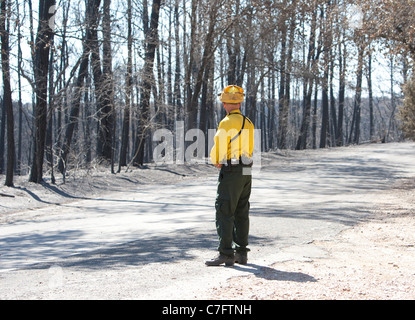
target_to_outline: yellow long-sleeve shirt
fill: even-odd
[[[251,158],[254,147],[254,126],[250,119],[246,117],[244,122],[244,117],[239,110],[232,110],[220,123],[217,132],[214,138],[214,145],[211,151],[210,156],[211,160],[214,165],[221,164],[225,164],[229,159]]]

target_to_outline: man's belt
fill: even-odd
[[[253,162],[252,159],[243,157],[245,158],[235,159],[236,158],[228,159],[226,164],[225,165],[229,167],[238,166],[248,167],[252,167],[253,166]]]

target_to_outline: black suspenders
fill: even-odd
[[[238,138],[241,134],[243,129],[244,129],[246,121],[247,119],[250,123],[251,121],[246,116],[240,113],[231,113],[228,115],[233,115],[231,114],[237,115],[241,115],[243,118],[242,128],[241,129],[235,137],[230,140],[230,144],[231,143]],[[227,165],[225,170],[227,171],[231,171],[231,167],[233,166],[232,161],[232,159],[228,160],[227,161]],[[238,163],[242,163],[242,165],[244,165],[243,160],[239,159]],[[248,164],[244,166],[251,167],[252,165],[252,163]]]
[[[252,121],[248,119],[248,118],[241,113],[231,113],[228,115],[235,114],[242,116],[244,118],[242,123],[242,127],[239,131],[237,135],[231,139],[230,143],[235,140],[241,135],[242,131],[245,127],[246,120],[248,120],[250,122]],[[232,159],[231,159],[227,161],[226,171],[231,171],[231,167],[233,166]],[[244,165],[243,160],[239,159],[238,163]],[[245,165],[248,167],[250,167],[253,165],[251,164],[253,163]]]
[[[238,138],[241,134],[243,129],[244,129],[246,120],[247,119],[245,115],[238,113],[231,113],[228,115],[241,115],[243,117],[243,121],[241,130],[239,132],[235,137],[230,140],[230,142],[232,142]]]
[[[243,117],[243,121],[241,130],[239,131],[237,135],[233,138],[232,138],[230,142],[232,142],[238,138],[241,134],[243,129],[244,129],[246,118],[245,116],[241,114]]]

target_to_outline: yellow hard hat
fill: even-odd
[[[219,93],[219,98],[221,102],[226,103],[231,103],[236,104],[240,103],[244,101],[244,90],[240,87],[235,85],[231,85],[231,86],[226,87],[220,95]]]

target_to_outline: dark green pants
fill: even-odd
[[[249,211],[250,205],[249,200],[251,192],[252,176],[243,174],[243,165],[233,166],[229,170],[224,165],[220,172],[215,206],[216,208],[216,226],[219,239],[219,245],[218,250],[225,255],[234,256],[234,249],[238,252],[247,252],[249,225]]]

